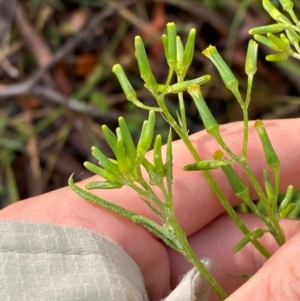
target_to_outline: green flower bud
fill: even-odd
[[[167,60],[168,64],[171,68],[175,68],[177,59],[177,55],[176,38],[176,27],[175,23],[171,22],[170,22],[166,24],[167,30],[168,43],[167,54]]]
[[[269,137],[262,121],[261,120],[257,120],[254,124],[254,126],[258,134],[262,144],[268,166],[274,170],[277,171],[279,167],[279,163],[280,163],[275,151],[270,141]]]
[[[299,47],[300,35],[293,29],[287,29],[286,32],[288,38],[292,45],[296,48],[298,52],[300,52]]]
[[[181,76],[183,76],[183,54],[184,50],[183,49],[183,45],[181,40],[179,36],[177,36],[176,39],[177,57],[177,62],[176,67],[177,73]]]
[[[289,203],[291,204],[287,205],[287,207],[279,212],[279,216],[282,218],[287,218],[293,211],[296,207],[296,204],[294,203]]]
[[[278,23],[282,23],[291,24],[291,23],[276,7],[268,0],[263,0],[262,3],[264,8],[272,18],[278,22]]]
[[[219,126],[216,121],[212,114],[203,98],[200,88],[200,86],[194,84],[189,86],[187,91],[190,94],[194,101],[202,120],[207,131],[209,134],[214,135],[219,132]]]
[[[290,45],[288,40],[284,34],[281,34],[279,39],[275,34],[269,33],[268,32],[267,37],[271,41],[282,51],[290,51]]]
[[[123,140],[127,155],[131,158],[135,158],[136,156],[136,151],[134,143],[131,135],[124,118],[123,117],[119,117],[118,122],[119,123],[122,140]]]
[[[137,149],[137,155],[139,158],[140,161],[144,158],[145,154],[149,149],[151,145],[153,137],[154,128],[155,122],[155,114],[153,111],[149,111],[149,115],[148,120],[144,121],[140,137],[138,142]]]
[[[146,52],[143,42],[140,36],[136,36],[135,39],[135,53],[139,68],[141,77],[145,82],[146,87],[152,94],[156,95],[157,89],[157,83],[155,78],[150,67],[150,66]]]
[[[283,200],[282,201],[279,206],[279,211],[285,210],[290,204],[292,200],[294,190],[293,185],[289,185],[287,189],[286,193]]]
[[[196,31],[195,29],[191,29],[188,36],[186,44],[184,49],[183,60],[184,76],[192,62],[194,55],[195,41]]]
[[[249,34],[253,35],[255,34],[259,34],[276,33],[280,32],[292,26],[289,24],[275,23],[277,24],[274,24],[263,26],[253,28],[249,30]]]
[[[246,234],[238,244],[233,248],[232,252],[235,253],[239,251],[250,242],[254,241],[259,238],[263,236],[265,232],[263,229],[259,229],[252,231]]]
[[[248,48],[246,58],[245,68],[245,72],[249,77],[253,77],[257,70],[257,51],[258,45],[255,41],[251,39],[248,44]]]
[[[129,81],[124,71],[123,67],[119,64],[115,64],[112,69],[112,72],[116,75],[121,86],[127,99],[128,100],[133,102],[137,100],[137,96],[135,91]]]
[[[187,90],[189,86],[194,85],[202,85],[208,82],[211,78],[211,76],[209,75],[205,75],[198,78],[191,80],[189,80],[174,84],[168,87],[167,91],[166,89],[166,94],[170,93],[174,93],[176,94]]]
[[[282,61],[286,60],[289,56],[289,54],[284,52],[280,52],[282,53],[271,54],[266,56],[266,60],[269,61]]]
[[[164,48],[164,52],[167,60],[168,46],[168,38],[166,34],[163,34],[162,37],[162,43]]]
[[[225,166],[221,166],[221,167],[227,178],[236,196],[241,199],[247,203],[249,200],[249,188],[241,178],[234,170],[231,165],[227,165]]]
[[[172,129],[170,128],[167,140],[166,154],[165,173],[167,184],[167,190],[170,196],[171,195],[172,195],[173,168],[173,160],[172,141]]]
[[[184,167],[183,169],[188,171],[205,170],[217,169],[220,167],[228,165],[232,163],[232,161],[226,160],[219,160],[213,159],[215,160],[203,160],[196,163],[190,164]]]
[[[127,159],[127,155],[124,144],[122,139],[118,139],[117,142],[117,159],[119,171],[123,174],[126,174],[132,171],[133,170],[132,166],[129,165]]]
[[[288,12],[292,19],[295,23],[295,24],[299,24],[297,23],[299,22],[297,17],[295,13],[293,8],[294,4],[292,0],[279,0],[279,2],[280,2],[283,9],[287,12]]]
[[[161,150],[162,144],[162,139],[161,135],[157,135],[155,139],[154,145],[153,156],[153,160],[156,172],[160,174],[164,173],[164,166],[162,158],[162,148]]]
[[[269,176],[268,172],[265,168],[263,171],[263,173],[265,188],[268,200],[271,202],[273,209],[276,205],[277,201],[273,187],[272,183]]]
[[[110,147],[114,154],[116,155],[117,139],[116,135],[105,125],[104,124],[101,128],[102,133]]]
[[[93,146],[92,147],[92,155],[97,159],[99,163],[104,169],[113,174],[119,174],[119,170],[116,164],[115,164],[109,159],[105,156],[103,152],[100,151],[97,147]]]
[[[94,182],[90,182],[85,185],[85,188],[89,190],[96,189],[115,189],[120,188],[124,185],[120,183],[115,183],[107,181],[96,181]]]
[[[217,68],[220,75],[227,88],[235,94],[238,89],[238,81],[228,66],[218,52],[215,46],[210,46],[203,50],[202,54],[209,58]]]
[[[280,3],[283,9],[288,12],[291,10],[293,10],[294,3],[292,2],[294,1],[288,0],[279,0]]]
[[[84,162],[84,167],[93,173],[109,181],[116,182],[118,182],[119,176],[113,173],[111,173],[105,169],[102,168],[92,163],[88,162]]]
[[[254,39],[270,48],[277,51],[281,51],[281,50],[278,46],[277,44],[276,44],[268,38],[264,36],[255,34],[254,37]]]
[[[136,93],[129,81],[121,65],[117,64],[115,65],[114,65],[112,70],[116,75],[119,81],[127,99],[133,103],[138,107],[148,110],[161,111],[161,109],[159,108],[152,107],[145,105],[138,100],[137,97]],[[141,74],[141,76],[144,80],[145,81],[150,92],[154,93],[154,90],[157,91],[157,87],[156,80],[154,86],[148,86],[153,84],[153,82],[148,80],[148,85],[144,77]],[[151,74],[150,76],[149,73],[147,79],[151,78]],[[147,59],[147,61],[149,68],[150,68],[149,64]],[[141,62],[143,60],[139,57]],[[151,71],[152,76],[154,77],[152,73]],[[155,85],[155,90],[154,88]]]

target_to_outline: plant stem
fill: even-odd
[[[199,259],[190,246],[184,232],[181,228],[177,221],[176,217],[173,215],[169,217],[168,221],[172,226],[178,240],[178,244],[180,245],[182,249],[181,250],[182,254],[188,259],[188,261],[192,263],[197,269],[202,278],[204,278],[217,295],[222,299],[220,300],[225,300],[228,296],[215,279],[210,273]]]
[[[238,227],[245,235],[249,233],[249,230],[239,217],[229,202],[224,195],[215,181],[211,175],[209,171],[202,171],[208,183],[214,192],[224,208],[234,222]],[[202,160],[198,153],[192,144],[188,136],[182,130],[174,119],[166,106],[163,98],[158,97],[157,102],[163,113],[165,117],[168,121],[170,125],[175,131],[179,136],[185,144],[188,149],[196,162],[200,161]],[[270,258],[271,254],[262,244],[255,240],[251,242],[266,258]]]
[[[270,221],[270,225],[271,225],[273,229],[269,229],[272,234],[279,245],[280,247],[284,244],[286,240],[283,231],[280,226],[278,220],[275,215],[275,214],[272,209],[272,207],[265,195],[262,189],[254,175],[246,162],[245,161],[242,165],[247,175],[255,189],[258,194],[259,197],[264,206]]]

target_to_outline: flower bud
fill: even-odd
[[[194,84],[189,86],[187,91],[190,94],[194,101],[202,120],[205,127],[208,133],[212,134],[210,135],[215,135],[216,132],[219,132],[219,126],[216,121],[206,103],[204,99],[203,98],[199,85]]]
[[[287,29],[288,28],[292,26],[289,24],[275,23],[277,24],[274,24],[263,26],[253,28],[249,30],[249,34],[253,35],[255,34],[259,34],[276,33],[280,32]]]
[[[119,117],[118,121],[120,129],[121,135],[126,151],[127,155],[131,158],[135,158],[136,156],[136,149],[131,135],[124,118],[123,117]]]
[[[157,91],[157,83],[155,78],[150,67],[150,66],[146,52],[143,42],[140,36],[136,36],[135,39],[135,53],[139,68],[141,77],[145,82],[146,87],[151,93],[155,95]]]
[[[274,170],[277,171],[280,163],[276,153],[272,145],[266,130],[262,121],[261,120],[257,120],[254,124],[254,126],[258,134],[261,141],[268,166]]]
[[[246,57],[245,70],[246,74],[250,77],[253,77],[257,70],[257,51],[258,45],[255,41],[251,39],[248,44],[248,48]]]
[[[174,22],[170,22],[168,23],[167,24],[167,33],[168,41],[167,56],[167,60],[168,64],[171,68],[175,68],[176,63],[177,59],[177,55],[176,38],[176,26]]]
[[[210,46],[203,50],[202,54],[209,58],[217,68],[219,73],[222,78],[223,81],[228,89],[235,92],[238,88],[238,81],[228,66],[218,52],[215,46]]]

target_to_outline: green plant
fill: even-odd
[[[247,76],[247,92],[244,99],[240,93],[238,80],[213,45],[208,47],[202,52],[216,67],[225,85],[234,95],[242,110],[244,127],[242,150],[241,154],[234,153],[222,138],[218,124],[205,102],[200,87],[210,80],[210,76],[206,75],[190,80],[184,79],[194,56],[195,29],[190,30],[185,46],[176,33],[175,23],[167,23],[167,34],[162,36],[162,40],[169,70],[165,84],[158,84],[150,66],[142,39],[138,35],[135,39],[135,52],[141,76],[145,83],[145,88],[150,91],[158,105],[154,107],[146,106],[138,100],[134,89],[128,80],[122,67],[118,64],[113,67],[113,71],[116,75],[128,100],[141,108],[149,111],[149,117],[143,124],[139,140],[135,145],[123,116],[118,119],[119,125],[114,134],[106,125],[102,126],[102,132],[116,158],[109,158],[99,149],[92,147],[92,153],[98,162],[99,166],[89,162],[84,164],[87,169],[100,176],[102,180],[86,184],[86,189],[116,189],[126,185],[138,192],[145,203],[162,220],[160,224],[103,199],[75,185],[71,176],[68,183],[74,191],[85,199],[94,202],[143,226],[161,238],[165,243],[183,254],[197,269],[221,299],[226,299],[226,294],[195,254],[189,245],[187,239],[176,218],[174,211],[172,191],[172,129],[182,139],[195,162],[183,167],[187,171],[202,171],[207,181],[229,215],[245,236],[232,250],[236,253],[248,243],[252,243],[267,259],[272,255],[257,239],[270,232],[280,247],[285,243],[285,236],[279,224],[280,219],[289,216],[295,207],[292,201],[293,187],[289,185],[283,201],[278,202],[280,178],[279,167],[280,163],[262,121],[258,120],[254,125],[262,144],[268,169],[263,170],[264,187],[261,186],[248,165],[247,158],[249,124],[248,119],[248,109],[250,102],[253,79],[256,72],[258,44],[253,40],[249,41],[245,65],[245,72]],[[263,1],[263,6],[277,23],[250,30],[256,40],[279,52],[266,57],[270,60],[281,60],[291,56],[300,59],[299,38],[300,29],[299,22],[293,11],[292,1],[280,1],[283,8],[290,16],[292,21],[279,12],[269,1]],[[206,130],[218,143],[221,148],[214,152],[212,160],[202,160],[189,138],[185,115],[184,96],[186,90],[192,97],[203,121]],[[225,174],[235,194],[249,210],[258,216],[264,223],[266,227],[250,231],[242,221],[221,190],[218,184],[211,175],[210,170],[219,168]],[[166,152],[162,151],[162,135],[153,136],[156,113],[160,113],[171,127],[167,141]],[[232,166],[233,163],[240,164],[259,197],[259,207],[250,198],[249,188]],[[179,103],[177,117],[171,114],[165,101],[165,96],[169,94],[177,94]],[[153,144],[153,157],[150,161],[146,154]],[[279,37],[274,34],[283,31]],[[275,183],[271,181],[270,171]],[[171,83],[175,76],[176,83]],[[156,192],[158,187],[160,194]]]

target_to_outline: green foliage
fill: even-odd
[[[300,59],[300,48],[299,44],[300,40],[300,32],[299,21],[293,9],[294,3],[290,0],[283,0],[279,1],[284,11],[283,13],[276,8],[269,0],[263,0],[262,3],[264,8],[274,20],[276,23],[269,25],[257,27],[250,30],[249,33],[252,34],[257,41],[276,51],[278,53],[267,55],[265,60],[272,61],[281,61],[285,60],[290,56]]]
[[[219,130],[219,125],[211,113],[201,93],[201,86],[210,80],[210,76],[206,75],[190,80],[185,80],[186,75],[194,54],[195,30],[191,29],[185,46],[177,35],[175,23],[168,23],[166,34],[161,37],[169,70],[165,83],[158,83],[151,69],[142,39],[138,35],[135,39],[135,53],[141,76],[145,86],[155,98],[157,106],[151,107],[145,105],[137,99],[137,95],[121,66],[117,64],[112,69],[116,75],[128,100],[141,108],[149,111],[149,117],[143,124],[139,140],[135,145],[124,118],[119,117],[119,126],[114,133],[105,126],[102,127],[102,132],[116,159],[107,157],[97,147],[92,147],[92,155],[98,160],[98,165],[86,162],[85,167],[100,176],[103,180],[87,184],[85,189],[113,189],[128,186],[140,194],[142,201],[162,220],[159,224],[102,199],[75,185],[71,176],[69,183],[73,190],[87,200],[92,201],[129,219],[133,222],[140,224],[158,236],[168,245],[180,252],[193,264],[221,299],[226,299],[226,294],[193,252],[188,243],[184,231],[180,228],[174,212],[172,189],[173,172],[172,141],[172,129],[180,137],[195,161],[183,168],[188,171],[201,171],[228,214],[244,234],[243,238],[233,249],[234,253],[250,243],[267,258],[271,256],[270,252],[257,241],[266,233],[270,233],[281,247],[285,242],[285,236],[279,224],[280,219],[289,216],[296,206],[293,200],[293,187],[289,186],[283,200],[279,202],[280,175],[279,170],[280,163],[262,121],[257,121],[254,126],[262,144],[267,165],[270,171],[262,170],[264,177],[264,186],[262,187],[248,165],[247,156],[249,128],[248,117],[248,108],[250,103],[253,78],[257,70],[257,58],[258,44],[253,40],[249,41],[245,64],[245,72],[247,76],[247,92],[244,99],[239,90],[239,82],[225,61],[214,46],[209,46],[202,53],[211,60],[217,69],[227,89],[234,95],[242,110],[244,126],[242,151],[240,155],[234,153],[224,141]],[[280,55],[285,58],[292,56],[299,59],[297,34],[299,21],[293,13],[292,1],[280,1],[284,10],[288,13],[291,20],[274,7],[270,1],[263,1],[264,8],[277,23],[249,30],[256,40],[279,52],[266,59],[278,59]],[[214,152],[212,160],[202,160],[189,139],[185,116],[184,95],[185,90],[192,97],[208,133],[218,142],[220,149]],[[236,213],[210,173],[210,169],[218,169],[225,174],[234,193],[250,211],[257,215],[265,225],[262,229],[249,230]],[[162,138],[159,134],[154,137],[155,117],[157,113],[161,113],[170,127],[165,154],[162,150]],[[240,165],[259,198],[260,210],[251,199],[248,186],[232,166],[233,163]],[[178,111],[176,117],[172,115],[164,98],[169,94],[178,94]],[[147,156],[147,151],[153,146],[152,161]],[[269,171],[273,174],[274,184],[270,179]],[[174,85],[170,83],[175,76],[177,81]],[[161,197],[155,191],[154,186],[159,189]],[[278,37],[275,33],[286,31]]]

